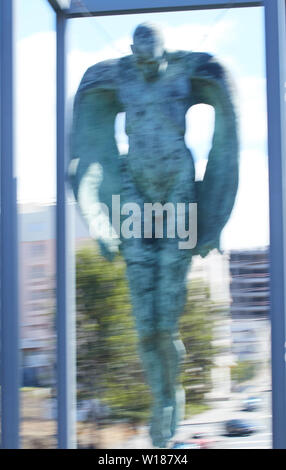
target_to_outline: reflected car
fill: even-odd
[[[243,403],[243,407],[242,410],[245,411],[254,411],[258,409],[261,403],[261,398],[253,396],[246,398]]]
[[[172,449],[200,449],[201,447],[196,443],[191,440],[188,440],[184,441],[177,441],[173,443]]]
[[[242,436],[249,435],[255,432],[256,430],[253,424],[247,422],[241,419],[234,419],[227,421],[225,424],[225,429],[226,433],[224,433],[228,436]]]
[[[192,438],[193,442],[197,443],[201,449],[210,449],[212,446],[216,441],[208,436],[207,434],[201,433],[197,433],[192,436]]]

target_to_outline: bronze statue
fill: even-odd
[[[196,254],[204,256],[214,248],[219,248],[220,233],[230,215],[234,203],[238,181],[238,143],[236,118],[229,81],[225,68],[210,54],[183,51],[169,52],[165,50],[162,36],[159,28],[146,22],[135,29],[131,55],[118,59],[101,62],[89,68],[82,79],[75,100],[72,136],[70,176],[75,196],[92,235],[99,242],[103,255],[111,259],[115,252],[121,251],[127,265],[127,273],[139,340],[139,350],[153,398],[153,414],[150,432],[154,446],[166,447],[184,411],[184,393],[178,379],[184,348],[178,332],[178,320],[185,304],[185,283],[192,256]],[[215,127],[212,145],[203,182],[196,182],[193,158],[184,141],[186,112],[192,106],[199,103],[209,104],[215,108]],[[120,157],[114,137],[114,121],[119,112],[126,112],[126,132],[129,138],[129,154]],[[140,216],[147,207],[149,211],[144,227]],[[174,216],[177,230],[173,231],[167,225]],[[156,231],[156,221],[163,230]],[[125,217],[132,212],[131,220]],[[185,231],[180,230],[183,222]]]

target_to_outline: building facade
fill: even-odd
[[[19,236],[20,240],[19,251],[19,284],[20,316],[21,320],[20,327],[23,379],[23,385],[41,385],[50,384],[54,373],[56,340],[55,329],[55,267],[56,263],[55,254],[55,205],[24,205],[19,207]],[[78,213],[76,213],[76,247],[89,240],[88,233]]]
[[[265,248],[248,250],[235,250],[230,252],[229,257],[231,303],[230,308],[232,340],[232,351],[237,361],[249,361],[262,363],[266,363],[270,358],[270,323],[269,319],[270,299],[269,248]]]

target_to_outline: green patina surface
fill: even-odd
[[[103,255],[109,259],[120,250],[127,264],[127,272],[139,340],[140,353],[153,397],[153,415],[150,431],[153,445],[166,448],[184,411],[184,393],[178,381],[180,366],[184,356],[184,347],[178,332],[178,320],[185,303],[185,280],[193,255],[206,256],[209,251],[219,247],[220,234],[230,215],[234,204],[238,182],[238,149],[237,126],[231,87],[225,68],[210,54],[183,51],[169,52],[165,50],[160,31],[154,25],[144,24],[137,27],[134,35],[131,55],[120,59],[104,61],[89,68],[83,77],[75,98],[71,148],[70,180],[81,211],[90,229],[91,235],[98,240]],[[188,218],[188,203],[197,203],[198,235],[196,248],[179,250],[178,236],[169,239],[164,232],[163,238],[124,238],[119,232],[117,240],[105,229],[112,225],[112,195],[121,195],[121,205],[134,202],[143,210],[144,203],[185,203]],[[186,113],[191,106],[201,103],[209,104],[215,108],[215,130],[203,182],[196,182],[193,158],[184,141]],[[126,132],[129,138],[129,150],[127,155],[119,155],[114,134],[114,121],[119,112],[126,112]],[[104,203],[110,210],[108,216],[97,202]]]

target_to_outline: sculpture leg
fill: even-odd
[[[158,258],[157,247],[153,240],[146,240],[139,238],[132,238],[128,239],[124,239],[120,248],[127,265],[127,274],[136,326],[138,337],[139,352],[145,373],[146,379],[150,388],[153,400],[153,407],[150,430],[151,438],[154,446],[165,447],[166,439],[161,435],[163,388],[163,376],[162,365],[160,359],[160,351],[158,347],[157,334],[155,320],[156,316],[154,299],[156,286],[157,256]],[[122,203],[131,201],[137,203],[141,208],[142,214],[144,214],[144,203],[127,171],[123,171]]]
[[[153,410],[150,430],[150,434],[154,446],[159,447],[166,447],[169,440],[174,434],[177,421],[183,417],[184,405],[184,392],[177,381],[180,365],[184,355],[184,350],[183,343],[174,334],[167,332],[157,332],[155,334],[139,338],[139,345],[140,355],[143,362],[147,378],[153,397]]]
[[[174,436],[177,424],[184,417],[185,397],[184,391],[179,382],[179,379],[181,367],[185,354],[185,349],[183,344],[179,337],[171,332],[165,331],[159,333],[158,340],[160,355],[161,369],[163,374],[162,379],[162,406],[165,411],[165,415],[168,416],[162,424],[162,431],[168,440]]]
[[[152,255],[152,245],[147,244],[144,248],[144,256],[135,262],[135,256],[132,257],[132,261],[127,260],[127,272],[135,319],[139,342],[139,351],[141,360],[144,368],[146,379],[150,388],[153,400],[153,406],[150,429],[150,435],[154,446],[159,447],[166,447],[169,437],[170,422],[173,410],[166,401],[165,397],[166,385],[166,375],[164,369],[166,366],[161,356],[167,351],[170,356],[169,342],[162,350],[163,344],[156,325],[155,294],[157,279],[157,270],[154,263],[155,259]],[[130,249],[127,257],[130,255]]]
[[[163,374],[158,341],[155,321],[154,296],[156,279],[155,272],[156,274],[154,247],[150,244],[137,240],[133,240],[125,242],[123,254],[127,262],[127,273],[132,302],[139,342],[139,351],[141,360],[144,368],[146,379],[150,388],[153,400],[153,409],[150,429],[150,433],[153,444],[158,447],[164,447],[167,441],[161,433],[161,425],[163,417],[162,413],[163,405]]]
[[[128,239],[123,242],[122,251],[127,264],[127,272],[139,339],[139,350],[153,398],[153,412],[150,432],[153,444],[158,447],[166,447],[169,440],[174,434],[178,420],[182,417],[184,408],[184,393],[179,383],[180,365],[184,356],[184,347],[179,337],[178,330],[178,320],[185,304],[185,280],[191,257],[191,250],[179,250],[177,239],[146,240],[142,239]],[[180,184],[172,196],[174,202],[190,200],[190,181],[186,184]],[[128,188],[132,188],[130,181]]]
[[[164,379],[162,367],[160,359],[160,351],[158,347],[157,334],[150,334],[149,336],[143,337],[139,337],[139,348],[140,356],[144,366],[146,376],[152,395],[153,400],[152,409],[152,414],[150,426],[150,435],[153,445],[157,447],[165,447],[168,437],[165,433],[165,426],[162,427],[162,422],[167,418],[164,415],[163,392],[163,381]]]
[[[169,238],[165,237],[158,240],[157,270],[156,289],[155,295],[156,303],[156,328],[158,332],[158,338],[160,353],[161,369],[163,372],[163,386],[164,406],[172,409],[171,420],[170,418],[168,433],[171,438],[174,435],[177,424],[184,416],[185,403],[185,396],[183,388],[180,383],[180,379],[181,365],[185,356],[185,349],[180,337],[178,329],[179,318],[184,308],[186,297],[186,282],[187,274],[190,268],[192,256],[192,250],[188,249],[180,249],[179,242],[183,240],[176,238]],[[175,205],[180,202],[186,204],[185,221],[189,220],[189,202],[196,201],[194,184],[192,176],[193,172],[193,163],[191,157],[189,170],[186,166],[186,171],[182,172],[179,182],[169,196],[168,201]],[[166,218],[164,224],[166,235]],[[193,224],[193,219],[189,222]]]
[[[185,399],[183,389],[179,381],[181,369],[181,365],[185,356],[185,349],[180,337],[178,330],[179,317],[183,310],[185,304],[186,278],[187,273],[190,266],[191,256],[190,252],[178,250],[178,247],[174,240],[163,240],[161,245],[160,260],[160,267],[156,293],[156,302],[158,339],[160,354],[161,368],[163,372],[163,385],[164,407],[170,407],[172,412],[167,433],[172,437],[175,432],[177,424],[184,417],[184,409]]]
[[[156,243],[142,243],[138,240],[134,240],[134,246],[130,242],[127,258],[131,255],[131,260],[127,259],[127,271],[133,307],[139,339],[139,351],[153,399],[153,410],[150,431],[153,445],[157,447],[166,447],[170,438],[174,435],[177,423],[184,416],[184,392],[179,382],[180,368],[185,352],[184,347],[178,332],[178,321],[185,302],[185,279],[190,263],[190,254],[178,252],[177,243],[169,240],[160,240],[161,250]],[[143,249],[142,256],[135,256],[135,245],[137,254]]]

